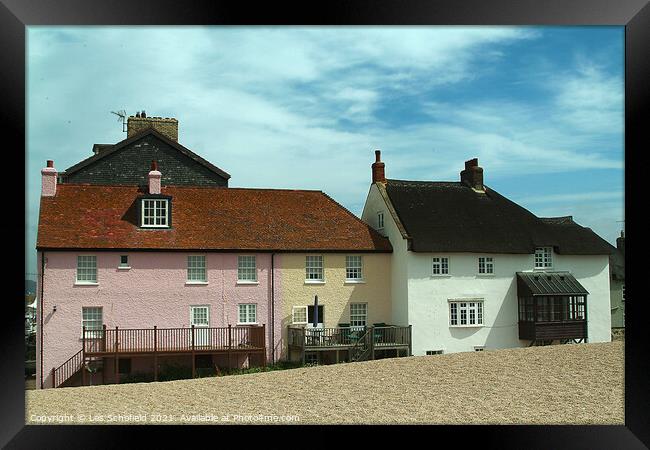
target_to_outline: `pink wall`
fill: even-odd
[[[219,327],[238,324],[238,303],[257,303],[257,322],[266,325],[268,355],[271,359],[271,312],[270,303],[271,275],[271,253],[256,254],[258,284],[250,285],[237,284],[237,253],[163,252],[62,252],[46,251],[46,260],[43,302],[39,302],[39,313],[43,303],[44,323],[43,366],[45,387],[51,386],[51,370],[64,362],[81,349],[82,306],[103,306],[103,320],[107,327],[134,328],[190,327],[190,305],[209,305],[210,327]],[[77,255],[97,255],[97,286],[75,285]],[[206,255],[207,285],[187,285],[187,258],[189,254]],[[279,263],[280,255],[275,255],[275,333],[276,361],[279,355],[281,315]],[[128,254],[131,270],[118,269],[121,254]],[[40,385],[40,361],[37,361],[37,385]],[[37,359],[41,349],[37,347]],[[53,312],[54,304],[58,309]]]

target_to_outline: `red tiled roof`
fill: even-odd
[[[37,249],[130,249],[302,251],[361,251],[392,252],[390,242],[321,191],[169,186],[163,186],[162,194],[172,196],[171,229],[142,229],[137,226],[137,199],[146,193],[136,186],[115,186],[76,184],[58,184],[56,197],[41,197],[37,244]]]

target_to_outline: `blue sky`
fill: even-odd
[[[42,166],[51,158],[60,171],[90,156],[93,143],[114,143],[126,138],[112,110],[124,109],[131,115],[143,109],[151,116],[174,117],[179,120],[179,142],[231,174],[231,187],[321,189],[359,216],[368,191],[375,149],[381,149],[388,179],[457,181],[465,161],[476,156],[484,170],[485,184],[541,217],[569,215],[613,244],[623,226],[624,212],[624,27],[566,27],[38,27],[27,27],[26,273],[36,273],[35,247]]]

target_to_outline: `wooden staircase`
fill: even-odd
[[[365,330],[365,332],[349,350],[349,358],[350,362],[365,361],[371,359],[372,354],[373,350],[373,329],[372,328]]]
[[[84,367],[84,353],[82,349],[71,357],[57,368],[52,369],[53,388],[59,387],[76,374]]]

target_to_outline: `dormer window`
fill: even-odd
[[[540,270],[548,269],[552,268],[552,247],[539,247],[535,249],[534,268]]]
[[[170,213],[170,198],[141,198],[140,213],[140,223],[142,228],[168,228],[171,226]]]

